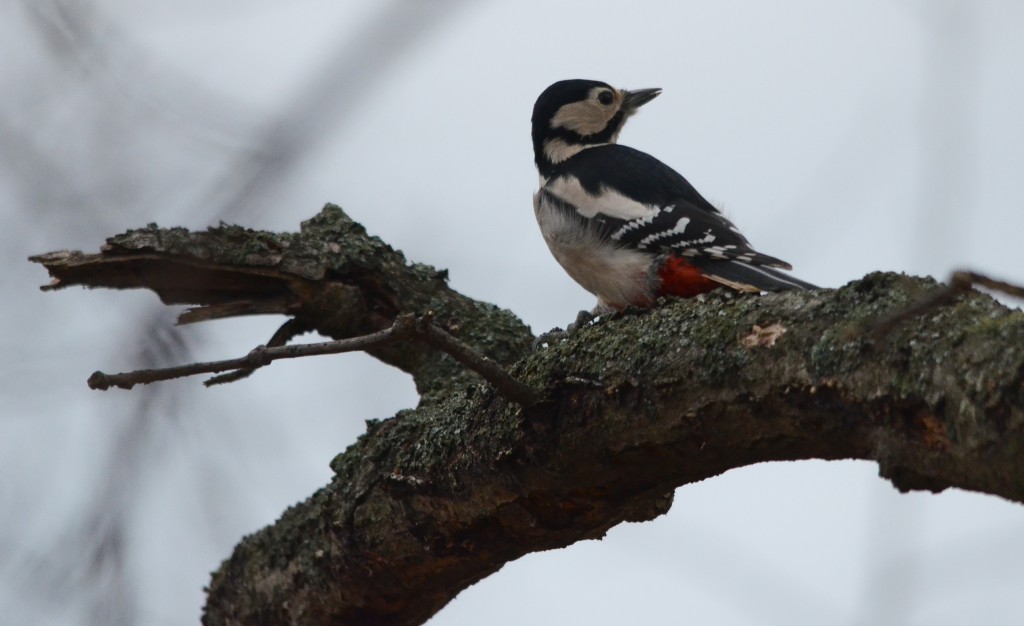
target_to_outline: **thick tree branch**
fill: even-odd
[[[300,233],[268,233],[228,225],[193,233],[180,228],[160,229],[154,225],[110,238],[99,254],[62,251],[31,258],[47,267],[54,281],[43,289],[52,290],[78,284],[91,287],[152,289],[166,304],[198,305],[181,314],[181,324],[238,315],[276,313],[292,315],[307,327],[338,340],[371,334],[389,328],[401,313],[421,314],[436,311],[435,323],[498,364],[508,365],[528,352],[533,336],[528,327],[508,311],[466,297],[446,286],[447,272],[407,261],[403,255],[372,236],[335,206],[329,204],[318,216],[303,223]],[[452,390],[481,382],[479,377],[425,341],[399,344],[384,343],[367,349],[370,354],[411,374],[425,403],[446,397]]]
[[[238,285],[239,300],[283,299],[286,310],[327,334],[367,325],[364,318],[393,320],[408,293],[419,294],[415,311],[446,311],[449,331],[511,368],[515,377],[544,392],[542,401],[528,406],[510,403],[465,375],[446,387],[423,369],[458,365],[426,354],[418,342],[394,346],[378,355],[412,373],[432,400],[383,422],[371,422],[367,434],[332,462],[335,479],[272,525],[244,539],[212,578],[204,624],[420,624],[461,590],[523,554],[599,537],[617,523],[652,519],[669,509],[673,489],[742,466],[771,460],[862,459],[878,462],[881,474],[901,490],[959,487],[1024,503],[1024,315],[972,290],[895,326],[882,339],[851,331],[916,302],[933,281],[876,273],[840,289],[761,296],[722,293],[671,303],[653,310],[604,318],[537,352],[528,353],[529,333],[512,316],[449,291],[431,269],[404,264],[352,272],[365,263],[337,232],[307,226],[299,236],[325,237],[308,262],[318,267],[317,254],[351,256],[342,274],[299,272],[251,263],[246,254],[265,234],[239,230],[222,257],[198,259],[186,250],[117,249],[92,257],[41,257],[61,284],[151,287],[171,301],[210,305],[225,301],[221,288]],[[344,223],[331,208],[313,222]],[[393,280],[412,282],[399,296],[387,286]],[[153,228],[140,232],[157,239],[170,232]],[[490,346],[486,329],[493,323],[497,347]],[[384,314],[366,301],[391,303]],[[347,251],[329,252],[331,243]]]
[[[930,290],[925,294],[909,304],[877,319],[866,321],[864,330],[871,333],[874,339],[881,339],[899,324],[940,307],[947,305],[963,294],[970,291],[974,286],[980,286],[1019,298],[1024,298],[1024,287],[999,280],[971,271],[961,270],[953,272],[947,284]]]

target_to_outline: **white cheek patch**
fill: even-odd
[[[650,217],[657,212],[656,208],[633,200],[612,189],[603,187],[597,195],[590,194],[575,177],[566,175],[549,182],[545,189],[563,201],[574,206],[581,215],[588,218],[594,218],[598,213],[617,219],[628,221]]]
[[[604,129],[616,110],[612,107],[605,107],[588,100],[576,102],[561,106],[551,120],[551,128],[564,128],[585,137],[599,132]]]

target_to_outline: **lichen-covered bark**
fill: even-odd
[[[191,232],[181,228],[160,229],[154,224],[110,238],[100,253],[56,252],[31,258],[47,267],[54,279],[46,290],[78,285],[92,287],[153,289],[165,304],[185,304],[227,309],[228,313],[276,313],[295,316],[324,336],[340,339],[371,333],[389,327],[400,313],[436,313],[435,321],[499,363],[509,364],[527,353],[532,337],[529,328],[508,311],[466,297],[447,287],[447,272],[407,261],[402,253],[370,235],[337,206],[327,205],[319,215],[303,223],[299,233],[273,233],[223,225],[203,232]],[[423,344],[411,343],[400,347],[384,346],[369,351],[374,356],[411,374],[424,401],[433,401],[480,379],[443,354]]]
[[[527,407],[507,403],[482,384],[463,377],[416,408],[370,425],[366,434],[332,462],[336,478],[269,527],[244,539],[211,579],[204,624],[419,624],[466,587],[523,554],[600,536],[621,521],[650,519],[669,509],[672,489],[744,465],[773,460],[857,458],[878,461],[880,473],[901,490],[958,487],[1024,502],[1024,316],[977,292],[900,326],[884,339],[869,340],[859,325],[906,304],[934,282],[891,274],[874,274],[840,289],[763,296],[720,294],[669,303],[653,310],[610,316],[534,353],[525,350],[528,335],[512,316],[437,287],[430,297],[411,287],[396,297],[423,298],[441,314],[449,298],[464,305],[448,317],[481,349],[489,348],[488,324],[495,323],[498,354],[518,378],[545,392],[543,401]],[[411,284],[442,284],[427,267],[373,267],[359,280],[342,274],[331,277],[366,294],[376,272],[418,276]],[[316,276],[306,275],[302,284],[322,299],[322,309],[347,308]],[[389,355],[390,361],[418,372],[427,356]],[[231,268],[248,267],[244,257],[226,262]],[[301,296],[297,314],[311,310]],[[478,312],[484,321],[463,319]]]

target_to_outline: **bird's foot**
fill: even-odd
[[[540,348],[566,339],[583,327],[592,322],[597,317],[593,312],[581,310],[577,315],[576,320],[568,325],[565,331],[558,327],[541,334],[533,341],[532,347],[535,352]]]

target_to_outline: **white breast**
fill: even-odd
[[[650,303],[654,295],[654,278],[651,274],[652,255],[634,250],[622,248],[602,237],[587,219],[569,214],[564,206],[558,206],[546,200],[544,193],[538,192],[534,197],[534,207],[539,226],[546,242],[553,255],[570,276],[585,289],[597,296],[599,308],[620,309],[629,304],[645,305]]]

